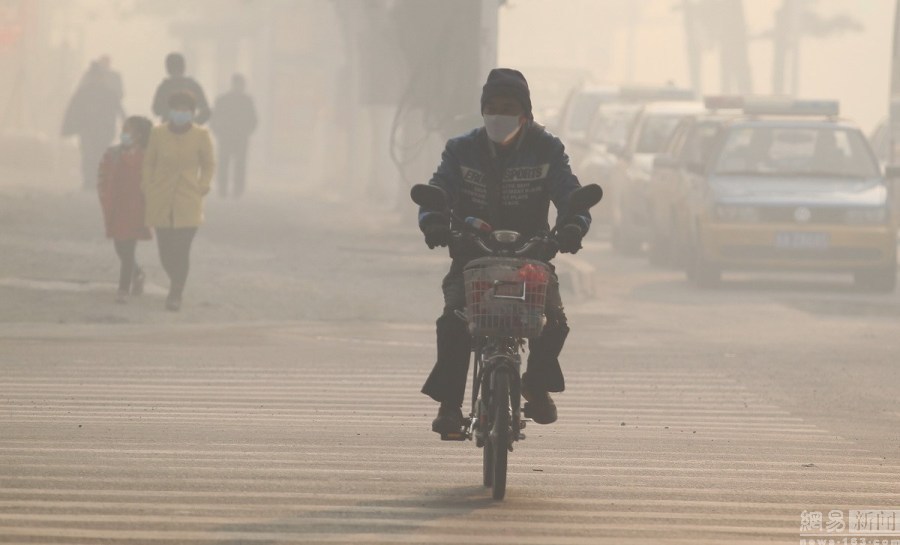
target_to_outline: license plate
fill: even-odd
[[[828,233],[802,232],[782,232],[776,233],[775,240],[775,247],[781,249],[804,249],[823,250],[828,248],[830,240]]]

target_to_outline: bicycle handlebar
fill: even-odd
[[[492,248],[486,244],[482,237],[472,232],[460,231],[451,231],[451,249],[460,244],[470,244],[483,256],[494,256],[527,257],[529,253],[538,248],[542,244],[551,249],[548,253],[555,253],[556,240],[552,234],[541,236],[534,236],[517,249],[511,251],[507,250]]]

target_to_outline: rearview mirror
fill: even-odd
[[[448,207],[448,199],[444,190],[439,187],[425,184],[417,184],[412,187],[410,194],[412,201],[428,211],[444,212]]]
[[[569,197],[568,210],[569,215],[577,215],[585,212],[601,201],[603,194],[602,188],[596,184],[590,184],[579,188],[572,192]]]

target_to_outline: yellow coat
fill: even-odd
[[[145,222],[148,227],[198,227],[203,221],[203,197],[209,192],[214,170],[214,159],[211,137],[207,129],[194,125],[183,134],[173,133],[165,124],[153,128],[144,157],[141,188],[145,196]]]

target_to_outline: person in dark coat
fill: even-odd
[[[249,139],[257,125],[257,116],[252,98],[246,92],[246,83],[243,75],[235,74],[232,79],[231,90],[217,98],[213,110],[214,116],[209,124],[217,140],[219,157],[218,176],[219,195],[225,197],[228,193],[230,167],[233,162],[233,195],[239,198],[245,190],[246,167]]]
[[[152,110],[154,114],[160,118],[163,123],[170,122],[169,97],[178,92],[186,92],[192,95],[197,105],[194,123],[202,125],[210,119],[211,113],[204,91],[198,82],[192,78],[185,75],[186,67],[184,56],[179,53],[171,53],[166,57],[165,64],[168,75],[158,86],[153,99]]]
[[[121,262],[120,273],[116,302],[125,303],[128,295],[139,295],[143,293],[144,271],[136,264],[136,248],[138,240],[151,240],[151,232],[145,225],[145,204],[141,186],[144,151],[147,146],[153,125],[146,117],[132,116],[124,122],[120,144],[109,148],[101,161],[99,172],[98,193],[103,213],[107,237],[113,239],[116,252]]]
[[[120,107],[119,116],[124,120],[127,116],[121,101],[124,99],[124,88],[121,74],[112,69],[110,57],[107,55],[99,57],[98,62],[103,70],[107,83],[116,94],[118,96]]]
[[[483,88],[481,103],[484,126],[448,141],[441,162],[428,184],[444,189],[456,217],[485,219],[494,229],[518,231],[524,240],[550,231],[548,216],[550,203],[554,204],[560,217],[567,217],[569,196],[581,186],[570,167],[562,142],[533,121],[531,97],[527,81],[518,70],[498,68],[491,71]],[[465,308],[464,267],[475,256],[461,248],[453,248],[451,267],[442,284],[445,306],[436,324],[437,342],[437,360],[421,391],[441,404],[431,429],[441,435],[460,430],[463,424],[462,405],[471,355],[472,341],[466,323],[456,314]],[[559,358],[569,330],[560,295],[558,279],[553,272],[548,288],[545,312],[547,323],[540,336],[529,340],[528,370],[522,377],[523,396],[527,402],[525,414],[539,424],[549,424],[557,420],[557,409],[548,392],[563,392],[565,385]],[[421,209],[418,223],[430,249],[451,243],[451,219],[447,214]],[[568,223],[560,227],[556,237],[560,253],[577,253],[592,221],[587,212],[571,217]]]
[[[62,136],[78,136],[81,155],[83,186],[84,190],[92,190],[96,186],[98,169],[102,157],[106,149],[115,138],[118,118],[123,114],[121,88],[112,84],[109,72],[100,61],[94,61],[83,77],[65,112],[62,129]]]

